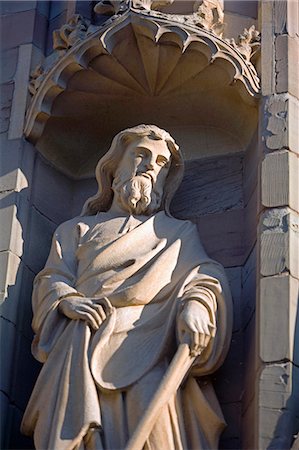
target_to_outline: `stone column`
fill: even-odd
[[[299,55],[298,18],[298,2],[292,0],[282,1],[278,0],[270,1],[261,1],[262,59],[262,99],[260,115],[260,199],[261,203],[258,234],[259,256],[258,290],[257,295],[257,393],[256,397],[257,415],[255,447],[261,449],[288,449],[292,444],[294,434],[298,433],[299,383],[298,282],[299,229],[298,212],[298,154],[299,150],[298,133],[298,101],[299,97],[298,72]]]

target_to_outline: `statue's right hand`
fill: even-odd
[[[97,330],[107,317],[107,315],[103,306],[97,303],[94,303],[91,299],[82,297],[70,296],[61,300],[58,307],[59,311],[67,317],[74,320],[84,320],[95,330]]]

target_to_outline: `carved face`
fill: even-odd
[[[128,145],[126,149],[123,157],[117,169],[113,186],[114,193],[118,202],[122,207],[130,210],[130,212],[137,214],[150,214],[159,208],[163,194],[164,184],[169,171],[171,160],[171,153],[165,141],[161,140],[154,140],[147,137],[142,137],[135,140]]]
[[[151,178],[153,186],[157,185],[157,184],[163,188],[169,169],[170,165],[171,154],[165,141],[161,140],[154,140],[147,137],[143,137],[134,141],[129,144],[121,161],[118,167],[117,172],[125,176],[130,177],[137,175],[147,176]]]

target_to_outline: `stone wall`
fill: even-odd
[[[298,349],[296,345],[298,288],[298,262],[296,253],[298,234],[297,162],[298,158],[298,96],[295,64],[298,41],[295,2],[264,1],[259,19],[263,35],[262,64],[263,100],[260,110],[259,133],[254,136],[249,147],[233,154],[187,161],[187,176],[192,182],[189,188],[183,184],[173,206],[175,214],[197,222],[201,237],[209,254],[224,265],[231,285],[234,303],[234,328],[231,349],[224,365],[214,377],[215,385],[228,425],[222,439],[221,448],[280,448],[291,445],[291,437],[297,430],[295,422],[297,393],[294,382],[298,368]],[[34,275],[43,267],[48,253],[53,232],[57,225],[79,213],[86,197],[95,191],[95,180],[73,181],[50,166],[22,136],[26,106],[30,100],[27,91],[29,74],[44,57],[51,58],[53,30],[60,27],[75,12],[92,19],[92,2],[49,2],[23,1],[1,3],[2,12],[3,54],[1,109],[1,211],[2,217],[0,242],[2,307],[1,314],[1,418],[4,431],[1,448],[32,448],[32,441],[19,433],[20,421],[40,367],[31,355],[31,292]],[[257,1],[225,1],[226,37],[236,36],[247,26],[257,22]],[[186,194],[191,201],[188,205],[184,201]],[[283,436],[289,436],[288,442],[282,442]],[[256,287],[258,301],[256,310]]]

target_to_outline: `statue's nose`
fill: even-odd
[[[150,161],[146,163],[146,169],[149,170],[153,170],[154,167],[152,162]]]

